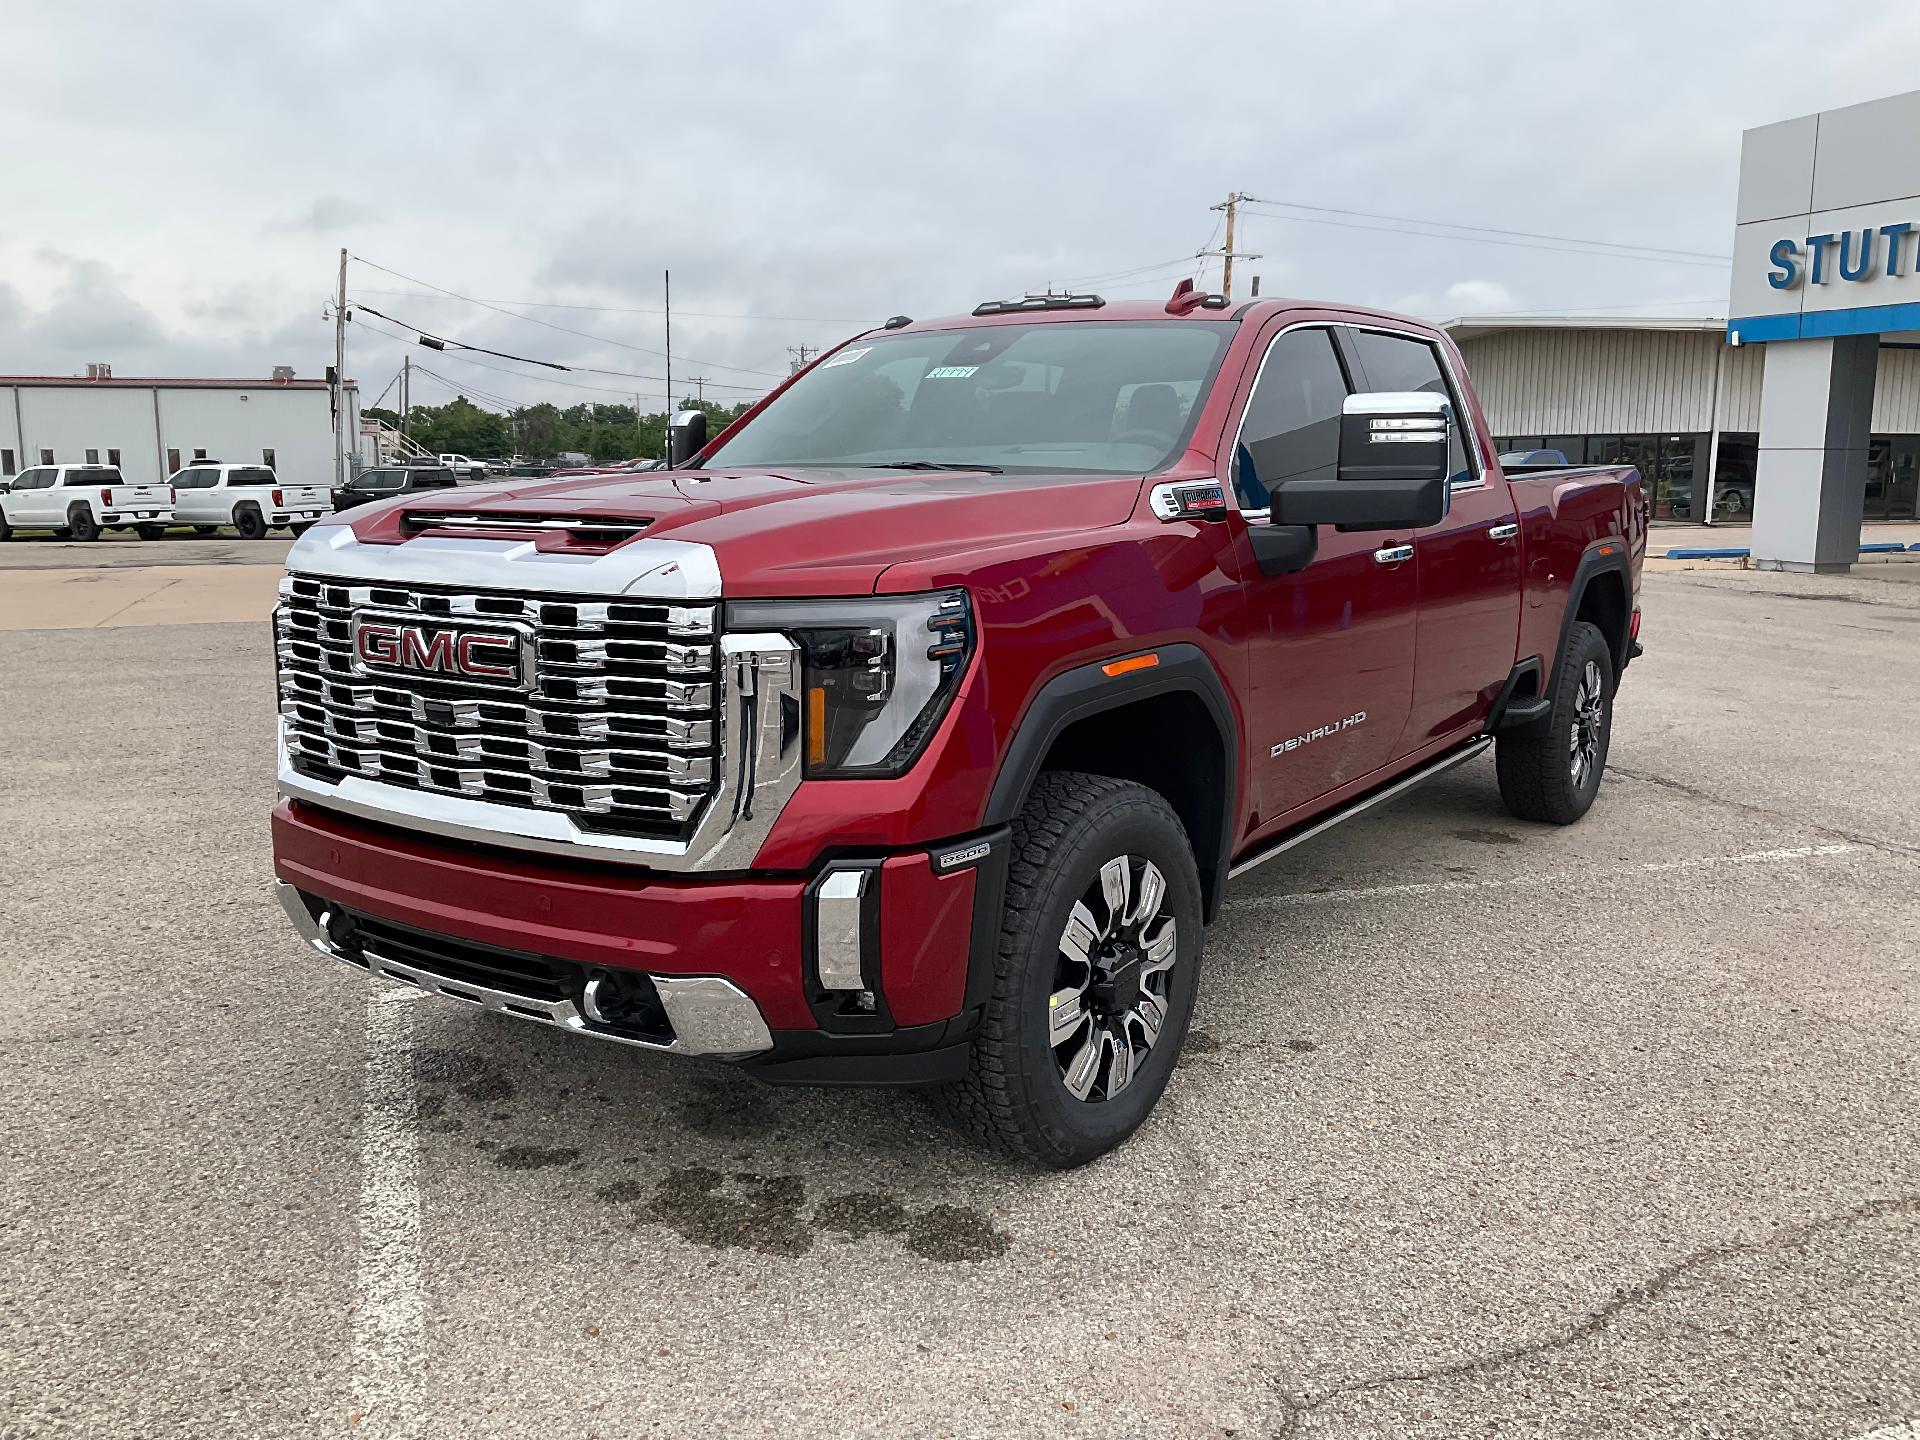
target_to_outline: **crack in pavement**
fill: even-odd
[[[1713,794],[1700,787],[1667,776],[1610,764],[1608,774],[1669,790],[1698,800],[1774,820],[1785,820],[1811,829],[1817,833],[1887,853],[1920,857],[1920,847],[1882,837],[1869,836],[1822,824],[1802,816],[1748,802],[1736,800]]]
[[[1621,1289],[1571,1327],[1546,1337],[1482,1355],[1420,1369],[1395,1372],[1343,1382],[1317,1392],[1280,1396],[1286,1418],[1277,1435],[1283,1440],[1299,1435],[1312,1412],[1336,1398],[1407,1384],[1448,1379],[1489,1370],[1561,1350],[1606,1331],[1620,1314],[1631,1307],[1658,1302],[1687,1272],[1719,1260],[1789,1251],[1824,1233],[1849,1229],[1891,1215],[1920,1214],[1920,1194],[1892,1198],[1869,1200],[1839,1212],[1779,1228],[1759,1240],[1733,1241],[1695,1251],[1662,1268],[1641,1283]]]

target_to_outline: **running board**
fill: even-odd
[[[1230,878],[1236,878],[1275,857],[1363,813],[1400,796],[1443,773],[1482,754],[1493,742],[1491,737],[1482,736],[1460,749],[1448,753],[1386,787],[1369,793],[1321,819],[1299,830],[1283,835],[1258,852],[1234,864],[1228,872]]]

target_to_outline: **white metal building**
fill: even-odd
[[[1560,450],[1570,463],[1634,463],[1649,481],[1658,518],[1747,522],[1755,503],[1762,393],[1768,346],[1728,344],[1726,319],[1695,318],[1491,315],[1449,321],[1501,450]],[[1920,346],[1883,340],[1878,353],[1863,519],[1877,521],[1920,518]],[[1714,476],[1712,497],[1696,505],[1695,473]]]
[[[157,483],[199,457],[235,463],[268,463],[289,483],[331,485],[334,479],[334,436],[329,385],[321,379],[167,379],[102,377],[0,377],[0,476],[11,476],[28,466],[63,463],[116,463],[131,483]],[[348,436],[358,437],[358,389],[350,380],[342,388]]]

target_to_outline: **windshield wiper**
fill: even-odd
[[[1004,473],[1003,468],[983,463],[953,463],[911,459],[880,463],[861,464],[856,468],[871,468],[932,471],[959,471],[998,474]]]

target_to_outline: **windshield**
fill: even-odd
[[[706,467],[919,464],[987,467],[1011,471],[1147,472],[1167,464],[1180,448],[1233,329],[1230,321],[1097,322],[991,326],[865,338],[837,352],[794,383],[705,461]]]
[[[351,479],[345,488],[357,491],[375,491],[398,490],[404,483],[404,472],[392,471],[369,471]]]

